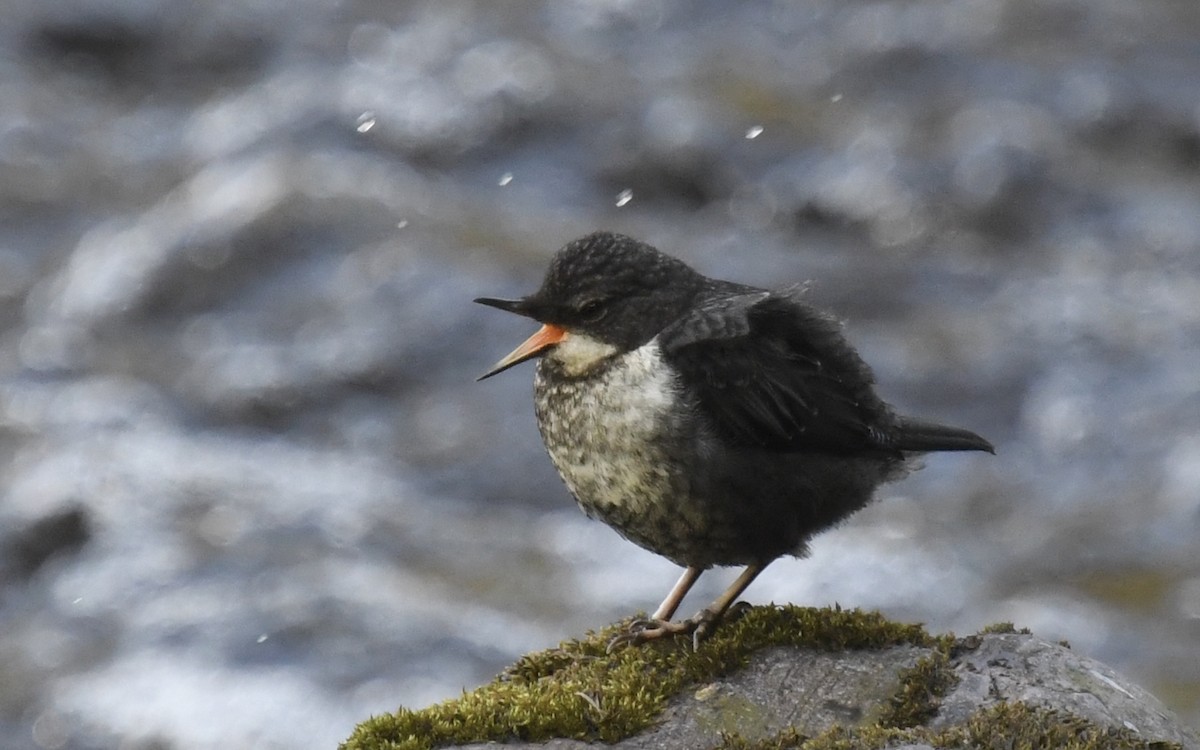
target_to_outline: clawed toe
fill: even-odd
[[[700,642],[713,633],[721,619],[721,613],[706,608],[693,617],[676,622],[651,618],[643,618],[632,621],[623,632],[610,640],[606,648],[606,653],[611,653],[618,648],[627,645],[635,646],[671,635],[691,634],[693,649],[698,649]]]
[[[606,653],[612,653],[615,649],[627,645],[634,646],[678,632],[684,632],[679,629],[682,624],[653,618],[639,618],[631,622],[622,633],[610,640],[606,648]]]
[[[690,623],[691,627],[693,650],[698,650],[700,642],[713,633],[722,618],[722,613],[716,612],[709,609],[705,609],[685,622]]]

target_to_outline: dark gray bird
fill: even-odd
[[[474,301],[534,319],[543,327],[479,379],[486,378],[540,355],[534,383],[536,416],[545,447],[568,487],[587,516],[600,519],[631,541],[687,569],[651,618],[636,622],[620,641],[641,642],[672,633],[692,633],[696,642],[714,628],[728,608],[760,572],[780,555],[806,555],[808,540],[868,504],[877,485],[903,475],[908,457],[928,451],[995,451],[988,441],[969,431],[896,415],[875,393],[872,372],[843,337],[838,321],[800,302],[798,291],[772,291],[705,277],[683,263],[627,236],[600,231],[569,243],[555,255],[539,291],[516,300],[481,298]],[[746,569],[720,597],[692,619],[670,621],[684,596],[705,569],[737,565]]]

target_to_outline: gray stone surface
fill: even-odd
[[[940,711],[930,726],[940,727],[962,723],[973,712],[1003,700],[1070,712],[1102,726],[1125,727],[1149,739],[1174,741],[1190,748],[1200,747],[1200,736],[1186,728],[1153,696],[1100,662],[1081,655],[1061,645],[1046,642],[1029,635],[993,635],[978,637],[978,646],[960,655],[953,664],[961,682],[943,701]]]
[[[931,651],[907,646],[884,650],[829,653],[787,648],[768,649],[754,656],[746,668],[726,678],[693,688],[673,700],[657,725],[643,733],[606,747],[622,750],[699,750],[719,744],[721,732],[736,732],[748,739],[764,738],[792,725],[811,736],[835,724],[853,726],[867,721],[899,686],[898,673]],[[1157,699],[1101,663],[1030,635],[988,634],[964,639],[951,664],[961,681],[946,697],[929,727],[940,728],[961,724],[977,711],[1004,700],[1076,714],[1100,726],[1122,727],[1136,732],[1146,739],[1178,742],[1187,750],[1200,750],[1200,734],[1182,725]],[[551,748],[562,750],[593,747],[587,743],[571,740],[555,740],[545,743],[506,743],[505,748]],[[927,745],[904,745],[904,750],[924,750]],[[469,745],[467,750],[479,750],[496,744]]]
[[[755,655],[747,668],[727,678],[700,686],[678,697],[667,710],[660,725],[617,746],[637,749],[701,747],[715,743],[722,732],[736,732],[750,741],[775,734],[792,725],[812,736],[836,724],[853,725],[862,721],[869,711],[895,693],[898,686],[897,673],[930,652],[924,649],[902,647],[885,651],[830,653],[783,648],[770,649]]]

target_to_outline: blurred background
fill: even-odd
[[[442,700],[486,681],[515,657],[659,603],[678,571],[578,513],[543,453],[533,420],[530,365],[477,385],[474,378],[531,332],[532,323],[469,303],[476,295],[517,296],[535,289],[550,254],[568,240],[599,228],[628,232],[715,275],[766,286],[810,281],[810,300],[847,320],[849,336],[876,370],[882,395],[903,411],[972,428],[996,442],[998,456],[932,455],[921,472],[883,489],[878,503],[815,542],[810,560],[780,560],[746,593],[749,601],[861,607],[963,634],[1005,619],[1116,666],[1196,726],[1200,711],[1200,4],[1170,0],[813,0],[733,3],[644,0],[191,3],[180,0],[6,0],[0,43],[0,740],[4,748],[331,748],[367,715]],[[698,610],[736,574],[713,571],[681,611]]]

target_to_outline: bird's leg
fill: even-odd
[[[697,649],[701,640],[711,633],[737,599],[744,591],[765,568],[765,564],[756,563],[747,566],[734,582],[710,605],[693,617],[678,623],[686,628],[681,632],[691,632],[693,637],[693,648]]]
[[[705,569],[689,565],[682,574],[664,600],[649,618],[640,618],[632,622],[624,632],[615,637],[609,642],[606,650],[610,653],[616,648],[627,643],[637,644],[660,637],[668,632],[665,628],[674,627],[670,620],[683,599]],[[658,633],[654,635],[643,635],[647,633]]]
[[[746,567],[734,582],[710,605],[693,617],[677,622],[656,618],[634,622],[628,631],[610,641],[608,651],[626,643],[636,645],[668,635],[690,633],[693,637],[693,648],[698,647],[699,642],[713,631],[729,608],[766,566],[756,563]],[[655,616],[670,604],[672,613],[687,590],[701,571],[696,572],[691,581],[687,581],[692,568],[688,568]],[[688,586],[676,596],[677,591],[686,580]]]
[[[669,620],[675,613],[680,603],[701,575],[704,570],[690,565],[684,571],[670,592],[650,618],[652,620],[662,621]]]

